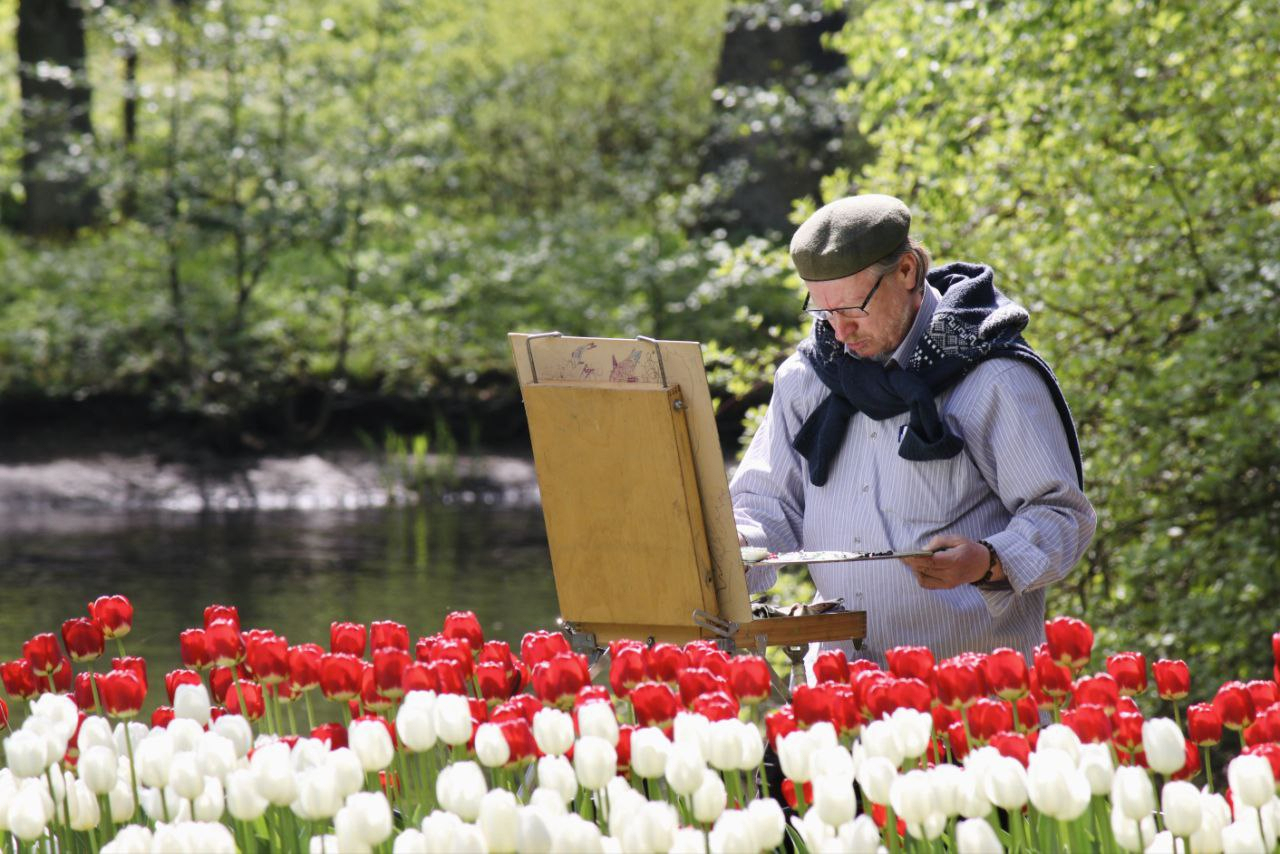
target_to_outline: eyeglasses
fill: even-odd
[[[880,275],[877,279],[866,298],[860,306],[852,306],[838,307],[827,309],[809,308],[810,296],[806,294],[803,311],[816,319],[829,322],[832,314],[847,318],[863,318],[868,316],[866,309],[886,275],[893,271],[891,268]]]

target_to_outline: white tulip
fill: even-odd
[[[1268,850],[1262,837],[1261,831],[1256,821],[1238,820],[1224,827],[1221,833],[1221,841],[1222,849],[1233,854],[1267,854]]]
[[[946,763],[942,763],[931,768],[928,772],[931,779],[935,801],[934,810],[948,817],[954,816],[959,813],[959,791],[966,772],[958,766]]]
[[[154,822],[174,822],[189,821],[191,817],[190,802],[179,796],[169,785],[162,788],[142,788],[139,792],[139,797],[144,813]]]
[[[135,750],[149,732],[147,725],[137,721],[120,721],[113,730],[113,736],[118,756],[130,756],[129,747],[130,743]]]
[[[169,784],[179,796],[193,801],[203,791],[205,778],[199,764],[198,758],[193,752],[176,753],[172,760],[169,771]]]
[[[704,825],[712,823],[724,812],[727,801],[727,794],[723,780],[719,773],[708,768],[704,770],[702,783],[694,792],[692,796],[693,812],[695,820]]]
[[[682,711],[677,714],[673,724],[673,744],[695,744],[704,758],[707,754],[709,747],[708,741],[711,723],[705,716],[695,713]]]
[[[1039,748],[1030,757],[1026,780],[1028,795],[1031,802],[1037,809],[1053,818],[1064,821],[1072,821],[1081,816],[1089,804],[1092,794],[1088,780],[1076,767],[1069,753],[1052,748]]]
[[[456,814],[465,821],[472,822],[478,817],[481,800],[488,789],[481,768],[475,763],[468,760],[451,764],[442,769],[436,781],[436,793],[439,804],[445,809]]]
[[[549,817],[543,814],[537,807],[531,805],[518,808],[517,843],[517,851],[523,854],[551,854],[551,831],[548,823]]]
[[[617,759],[615,747],[604,739],[597,736],[585,735],[578,739],[574,749],[573,765],[581,786],[591,791],[602,790],[617,773]]]
[[[1202,824],[1201,792],[1192,784],[1185,781],[1172,781],[1165,784],[1162,791],[1161,808],[1165,825],[1176,837],[1187,837],[1193,834]]]
[[[539,787],[557,793],[561,805],[571,802],[578,792],[578,779],[572,765],[567,758],[560,756],[545,756],[538,759],[537,770],[537,778]]]
[[[48,744],[45,738],[24,728],[15,732],[4,739],[4,749],[7,766],[15,776],[25,778],[42,777],[52,761],[48,755]]]
[[[464,822],[456,815],[451,812],[440,810],[435,810],[422,821],[422,828],[426,849],[429,854],[451,854],[458,848],[455,839]]]
[[[211,705],[208,691],[203,683],[184,683],[177,687],[174,694],[174,706],[175,720],[180,719],[189,720],[203,727],[208,725],[211,717]]]
[[[894,730],[897,742],[903,748],[904,759],[914,759],[924,754],[932,740],[932,715],[912,708],[903,707],[894,710],[888,719]]]
[[[186,854],[235,854],[236,848],[235,841],[227,827],[216,823],[184,822],[169,824],[162,823],[157,825],[152,841],[152,851],[179,852]]]
[[[227,776],[225,797],[227,810],[235,820],[247,822],[256,821],[265,811],[270,802],[258,792],[254,773],[248,769],[238,769]]]
[[[572,717],[559,709],[545,708],[534,714],[532,728],[536,744],[544,754],[554,756],[563,756],[573,745],[575,735]]]
[[[298,796],[297,782],[290,760],[290,749],[287,743],[278,741],[263,745],[255,749],[249,765],[250,769],[253,773],[257,791],[272,804],[278,806],[289,806]]]
[[[294,745],[290,754],[291,767],[297,774],[327,765],[330,748],[328,741],[312,738],[299,738]]]
[[[725,810],[716,821],[708,836],[710,850],[718,852],[757,852],[762,848],[756,837],[752,820],[744,810]]]
[[[458,828],[453,841],[455,854],[487,854],[483,833],[479,827],[471,824],[463,823]]]
[[[636,775],[644,779],[655,779],[663,776],[671,743],[661,730],[653,727],[646,727],[633,731],[631,739],[631,768]],[[535,734],[537,719],[544,712],[540,712],[535,717]],[[551,753],[544,748],[544,752]]]
[[[197,741],[194,750],[202,772],[206,776],[225,781],[226,777],[237,767],[238,759],[235,745],[232,740],[214,731],[203,732]]]
[[[707,836],[702,831],[689,827],[679,829],[673,834],[672,843],[668,850],[668,854],[704,854],[707,850]]]
[[[516,850],[518,817],[517,812],[519,804],[514,794],[504,789],[495,789],[486,793],[481,800],[477,823],[483,835],[487,849],[492,854],[507,854]]]
[[[362,828],[359,816],[350,807],[344,807],[335,816],[333,821],[338,853],[344,854],[369,854],[373,847],[361,839],[361,832]]]
[[[750,773],[759,768],[763,760],[765,749],[764,739],[759,728],[753,724],[742,722],[738,728],[740,752],[740,760],[736,770]]]
[[[116,785],[108,794],[108,805],[112,820],[118,824],[131,819],[135,814],[137,805],[134,798],[131,782],[130,783],[127,770],[124,775],[118,779]],[[121,765],[127,765],[127,759],[121,759]]]
[[[984,819],[991,814],[993,806],[986,796],[982,778],[976,770],[965,768],[962,772],[962,776],[957,779],[957,785],[954,791],[955,806],[957,814],[969,819],[978,818]]]
[[[345,835],[371,847],[379,845],[391,835],[393,827],[391,807],[385,795],[380,792],[358,792],[348,798],[346,804],[335,816],[335,831],[341,840]],[[338,828],[338,818],[344,813],[348,813],[344,829]]]
[[[684,743],[674,743],[668,752],[665,774],[668,783],[677,794],[689,796],[701,785],[704,771],[706,767],[701,750],[695,741],[688,741]]]
[[[69,744],[68,739],[64,737],[63,730],[56,721],[47,718],[35,717],[29,717],[22,726],[21,731],[41,738],[45,744],[45,756],[48,764],[59,762],[66,753]]]
[[[844,851],[861,852],[876,852],[882,849],[880,832],[871,816],[862,814],[852,821],[840,827],[838,833],[838,839]]]
[[[1264,757],[1256,755],[1239,755],[1228,764],[1228,781],[1236,802],[1257,808],[1269,802],[1276,795],[1276,784],[1270,764]]]
[[[1142,739],[1143,749],[1146,754],[1149,768],[1156,773],[1168,776],[1182,769],[1186,760],[1185,740],[1181,728],[1173,721],[1166,718],[1154,718],[1144,721],[1142,727]]]
[[[192,802],[191,806],[193,818],[200,822],[218,822],[222,819],[225,809],[224,789],[221,782],[217,778],[211,777],[206,777],[202,791]]]
[[[921,823],[908,823],[907,828],[908,834],[915,838],[931,841],[938,839],[947,828],[947,818],[940,813],[930,812]]]
[[[82,752],[77,765],[77,771],[81,779],[95,795],[108,793],[117,783],[117,768],[118,762],[114,747],[98,744]]]
[[[342,807],[346,793],[339,787],[338,772],[334,765],[327,764],[308,769],[297,776],[298,784],[298,798],[291,808],[308,821],[327,821],[333,818]]]
[[[401,832],[394,840],[392,848],[392,854],[428,854],[426,838],[422,831],[414,828],[410,828]]]
[[[1280,800],[1274,799],[1260,810],[1242,803],[1236,803],[1235,820],[1239,822],[1247,822],[1254,826],[1261,826],[1261,830],[1264,846],[1269,852],[1277,848],[1277,835],[1280,830]]]
[[[1232,820],[1230,809],[1222,795],[1200,792],[1201,823],[1189,839],[1190,849],[1198,854],[1219,854],[1223,851],[1222,831]]]
[[[1018,760],[1003,756],[998,760],[993,761],[987,771],[984,783],[984,793],[993,804],[1007,810],[1018,810],[1027,802],[1026,771]]]
[[[813,788],[814,807],[824,822],[836,828],[852,820],[856,812],[856,807],[852,775],[846,776],[842,774],[824,774],[815,777],[812,782]]]
[[[706,736],[706,761],[713,768],[719,771],[735,770],[741,762],[742,747],[738,728],[744,723],[736,719],[726,719],[710,723]]]
[[[636,818],[647,801],[645,797],[638,792],[621,776],[615,776],[608,784],[603,792],[602,810],[607,824],[609,835],[621,841],[627,823]]]
[[[165,730],[154,730],[149,736],[136,745],[134,757],[139,784],[152,787],[162,787],[168,784],[171,765],[174,757],[173,740]]]
[[[164,728],[172,739],[175,755],[181,753],[195,750],[196,746],[204,731],[201,725],[191,720],[175,718]]]
[[[915,769],[897,777],[891,786],[890,793],[890,801],[895,813],[909,825],[923,823],[934,810],[934,797],[931,779],[926,771]]]
[[[245,758],[253,744],[252,730],[247,720],[239,715],[223,715],[211,724],[212,731],[230,740],[234,746],[237,758]]]
[[[326,834],[311,837],[308,844],[308,848],[309,854],[338,854],[339,850],[339,844],[336,834]]]
[[[1150,777],[1145,769],[1132,766],[1124,766],[1117,769],[1114,774],[1111,795],[1113,810],[1120,810],[1128,818],[1136,821],[1150,816],[1155,808],[1155,796]]]
[[[339,792],[344,799],[348,796],[362,789],[365,779],[362,765],[354,753],[348,748],[340,748],[330,752],[326,760],[326,764],[334,769]]]
[[[1003,847],[990,823],[982,818],[972,818],[961,821],[957,826],[956,835],[958,854],[986,854],[993,851],[1002,851]]]
[[[476,757],[482,765],[491,768],[496,768],[505,765],[510,758],[510,748],[500,726],[492,723],[483,723],[476,729],[475,746]]]
[[[436,697],[433,709],[433,718],[436,735],[440,741],[452,746],[466,744],[471,737],[473,731],[470,706],[465,695],[443,694]]]
[[[435,727],[434,709],[435,697],[434,693],[417,691],[410,695],[425,695],[424,699],[412,704],[403,704],[396,717],[396,728],[401,743],[408,750],[414,752],[423,752],[434,747],[437,741],[437,735]]]
[[[591,702],[580,707],[577,712],[579,732],[581,736],[595,736],[607,741],[610,745],[616,747],[619,736],[619,729],[617,719],[611,703],[605,702]]]
[[[1112,832],[1118,845],[1126,851],[1141,852],[1153,841],[1157,831],[1154,819],[1150,814],[1138,819],[1133,818],[1113,803],[1110,820]],[[1145,774],[1144,769],[1135,769]]]
[[[130,824],[121,828],[113,840],[102,847],[101,854],[151,854],[153,834],[147,826]]]
[[[1064,724],[1051,724],[1041,729],[1037,742],[1037,749],[1051,748],[1063,751],[1069,755],[1078,764],[1080,756],[1081,741],[1074,731]]]
[[[635,809],[633,819],[627,822],[621,831],[621,848],[623,852],[637,852],[666,851],[673,846],[679,825],[679,819],[674,807],[664,802],[647,802],[640,796]]]
[[[116,745],[110,724],[106,718],[96,715],[90,715],[82,722],[77,739],[78,747],[83,755],[90,748],[96,746],[103,746],[110,747],[115,754]]]
[[[69,741],[75,733],[79,723],[79,710],[74,700],[70,695],[55,693],[44,693],[31,703],[31,715],[48,721],[55,729],[62,741]]]
[[[869,756],[859,767],[856,775],[858,783],[871,801],[876,804],[885,805],[889,803],[891,787],[897,776],[897,769],[890,760],[882,756]]]
[[[888,759],[895,768],[901,767],[905,757],[904,747],[899,740],[897,728],[886,718],[868,723],[864,728],[859,739],[868,757],[878,756]]]
[[[1089,783],[1092,795],[1097,796],[1109,795],[1113,783],[1114,771],[1109,745],[1096,743],[1089,743],[1079,745],[1078,767]]]
[[[811,779],[816,779],[823,776],[833,776],[845,779],[852,785],[856,770],[855,763],[849,751],[841,745],[837,745],[833,748],[813,752],[810,758],[810,765]]]
[[[570,813],[556,819],[551,826],[551,850],[568,854],[586,854],[586,852],[599,852],[603,850],[601,835],[597,826],[575,814]]]
[[[810,780],[812,775],[811,758],[819,746],[815,738],[807,730],[796,730],[779,739],[777,750],[782,771],[786,777],[790,779],[798,786]]]
[[[1173,835],[1170,831],[1159,831],[1145,850],[1144,854],[1186,854],[1186,849]]]
[[[101,813],[99,804],[95,795],[83,782],[76,780],[69,780],[66,793],[66,803],[70,816],[70,824],[73,830],[84,831],[96,829],[101,819]]]
[[[394,757],[394,747],[389,731],[379,720],[356,720],[350,725],[348,735],[348,746],[360,761],[363,770],[367,773],[385,770],[391,763]]]

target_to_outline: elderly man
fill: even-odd
[[[879,194],[839,199],[819,210],[798,229],[791,243],[791,259],[807,288],[806,311],[815,318],[811,333],[777,370],[770,407],[730,485],[741,542],[774,550],[933,551],[932,557],[859,563],[814,564],[808,568],[820,596],[868,613],[867,640],[860,654],[883,663],[885,650],[900,645],[926,645],[939,657],[1009,646],[1029,656],[1044,635],[1045,589],[1065,576],[1087,548],[1097,520],[1082,490],[1082,466],[1070,412],[1050,369],[1020,337],[1029,315],[994,287],[991,267],[958,262],[930,271],[928,252],[909,236],[910,211],[900,200]],[[776,569],[752,568],[748,586],[755,593],[774,584]],[[848,642],[822,644],[858,657]]]

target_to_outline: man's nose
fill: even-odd
[[[847,318],[837,314],[833,314],[830,319],[834,325],[834,330],[839,338],[844,338],[852,333],[856,333],[858,326],[858,318]]]

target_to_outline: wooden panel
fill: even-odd
[[[694,609],[715,609],[716,598],[689,439],[679,390],[590,383],[541,383],[523,388],[562,618],[575,623],[690,625]]]
[[[686,408],[687,425],[718,605],[707,610],[744,625],[752,619],[724,465],[699,343],[663,341],[659,343],[668,386],[679,386]],[[528,352],[533,351],[539,384],[564,382],[614,384],[634,389],[663,387],[657,352],[652,344],[632,339],[577,338],[573,337],[539,338],[526,344],[529,334],[515,333],[508,335],[519,380],[526,393],[534,379]],[[653,564],[650,571],[661,573],[669,570]],[[545,493],[542,471],[538,474]]]
[[[755,648],[757,635],[766,634],[768,646],[786,646],[823,641],[838,641],[864,638],[866,633],[866,611],[853,611],[789,617],[782,617],[754,620],[741,628],[735,638],[735,642],[739,647]]]

